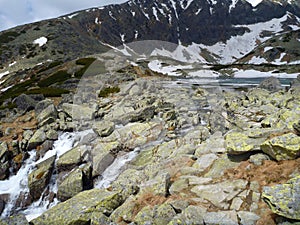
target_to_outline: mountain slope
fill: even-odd
[[[253,50],[257,45],[256,41],[265,41],[276,34],[299,28],[300,9],[298,1],[273,1],[265,0],[254,6],[247,1],[241,0],[182,0],[178,1],[170,0],[157,1],[139,0],[134,0],[118,5],[110,5],[105,7],[88,9],[54,19],[26,25],[0,32],[0,65],[3,69],[3,72],[27,68],[48,60],[59,60],[66,61],[87,55],[106,51],[112,46],[119,46],[125,43],[142,40],[157,40],[166,41],[187,46],[197,44],[198,54],[210,61],[226,63],[234,61]],[[256,40],[251,42],[250,48],[233,50],[240,38],[253,33],[251,26],[271,23],[275,19],[279,20],[275,28],[269,25],[268,29],[257,32],[251,38]],[[46,43],[34,43],[42,37]],[[235,39],[234,46],[229,42]],[[225,49],[230,48],[230,53]],[[265,36],[260,40],[259,36]]]

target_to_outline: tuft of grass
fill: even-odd
[[[117,86],[113,86],[115,87],[108,87],[101,90],[98,96],[103,98],[107,97],[111,94],[120,92],[120,88]]]

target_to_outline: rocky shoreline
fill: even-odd
[[[51,201],[56,198],[61,202],[30,222],[35,225],[44,224],[152,224],[162,225],[189,224],[242,224],[296,224],[300,219],[299,191],[300,175],[298,169],[300,165],[300,90],[299,79],[287,90],[281,88],[277,80],[269,79],[263,82],[259,87],[245,91],[224,90],[218,87],[206,89],[192,85],[183,85],[169,78],[154,76],[147,76],[126,80],[116,81],[102,85],[96,96],[80,104],[71,95],[66,95],[61,99],[45,99],[41,96],[22,95],[13,100],[17,107],[13,112],[7,109],[1,111],[1,141],[0,145],[1,175],[0,179],[4,180],[19,170],[31,151],[36,151],[36,160],[43,158],[63,132],[91,129],[81,137],[74,148],[59,157],[55,155],[37,164],[28,176],[29,193],[20,194],[13,211],[14,215],[0,220],[0,224],[28,224],[25,216],[17,213],[41,198]],[[136,151],[136,157],[120,170],[117,179],[101,188],[92,188],[101,180],[106,170],[118,157]],[[49,185],[53,174],[57,175],[58,183],[57,192],[50,192]],[[8,196],[0,195],[0,213],[10,201]],[[92,82],[88,90],[93,93]]]

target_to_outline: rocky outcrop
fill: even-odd
[[[36,165],[37,169],[30,173],[28,177],[28,184],[30,192],[30,194],[33,199],[34,200],[38,200],[44,191],[50,180],[54,166],[55,158],[57,157],[53,156],[48,159]]]
[[[119,193],[102,190],[95,189],[86,191],[80,193],[74,197],[64,202],[49,210],[41,216],[31,222],[32,224],[37,225],[50,224],[57,225],[66,224],[64,225],[81,224],[99,224],[99,220],[100,221],[104,219],[112,213],[114,209],[115,209],[123,203],[122,197]]]
[[[262,195],[263,199],[269,206],[273,212],[277,214],[287,218],[296,220],[300,220],[300,208],[299,210],[300,205],[298,200],[300,196],[300,176],[298,176],[290,180],[285,184],[276,185],[271,187],[264,187]]]

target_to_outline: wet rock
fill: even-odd
[[[40,148],[37,152],[37,156],[40,158],[44,157],[44,155],[45,155],[47,151],[51,150],[53,147],[53,145],[54,141],[48,140],[46,140],[40,147]]]
[[[279,136],[278,136],[264,142],[261,146],[262,151],[278,161],[285,160],[289,160],[297,158],[300,154],[300,137],[296,135],[293,133],[289,133]]]
[[[10,165],[8,161],[4,161],[6,162],[2,162],[0,165],[0,180],[4,180],[8,178],[9,174],[9,171]]]
[[[219,208],[224,209],[229,209],[230,204],[228,203],[242,191],[246,188],[248,182],[244,180],[229,180],[220,183],[207,185],[198,185],[191,189],[191,191],[195,193],[199,197],[207,200]]]
[[[89,187],[91,186],[87,184],[92,182],[91,181],[91,171],[92,169],[90,164],[87,164],[86,166],[78,168],[70,172],[68,175],[64,176],[63,181],[58,186],[58,199],[62,201],[66,201],[66,200],[71,198],[85,189],[91,188]]]
[[[30,150],[36,148],[37,146],[42,144],[47,138],[46,134],[43,129],[38,129],[30,139],[28,142],[28,144],[27,149]]]
[[[300,196],[300,176],[298,176],[294,178],[289,180],[286,184],[281,184],[270,187],[264,187],[263,190],[262,197],[265,202],[266,202],[273,212],[277,214],[287,218],[296,220],[300,220],[300,204],[299,200]]]
[[[74,168],[82,163],[82,160],[86,151],[85,146],[78,146],[65,153],[61,156],[60,157],[57,162],[57,168],[59,172],[64,171],[70,171]]]
[[[120,206],[123,202],[122,196],[117,192],[112,192],[104,190],[96,189],[81,192],[72,198],[66,201],[55,206],[47,211],[37,218],[31,221],[32,224],[37,225],[45,225],[50,224],[57,225],[66,224],[64,225],[85,224],[90,224],[91,220],[96,222],[98,218],[103,218],[103,214],[107,216],[111,214],[113,210]]]
[[[118,142],[114,142],[104,143],[100,142],[93,148],[91,152],[93,165],[93,177],[95,177],[102,174],[105,170],[108,167],[112,164],[115,158],[115,157],[113,153],[114,152],[119,150],[115,150],[120,148],[120,147]]]
[[[34,109],[37,102],[32,98],[29,96],[25,94],[21,94],[20,96],[16,97],[13,101],[13,103],[15,103],[18,109],[22,110],[27,111]]]
[[[282,88],[280,80],[277,78],[272,76],[270,77],[269,77],[263,80],[258,86],[258,88],[265,89],[271,92],[275,92],[281,90]]]
[[[50,129],[52,130],[47,131],[46,136],[48,140],[57,140],[58,138],[58,132],[54,130]]]
[[[93,130],[101,137],[105,137],[109,136],[113,132],[115,128],[115,124],[113,122],[107,121],[100,121],[93,124]]]
[[[36,165],[37,169],[32,172],[28,175],[28,184],[30,192],[31,197],[32,195],[33,200],[38,200],[41,195],[48,184],[51,177],[54,164],[56,156],[53,156],[48,159]]]
[[[217,225],[215,224],[222,225],[239,225],[236,212],[234,211],[221,211],[219,212],[207,212],[204,216],[203,221],[205,225]]]

